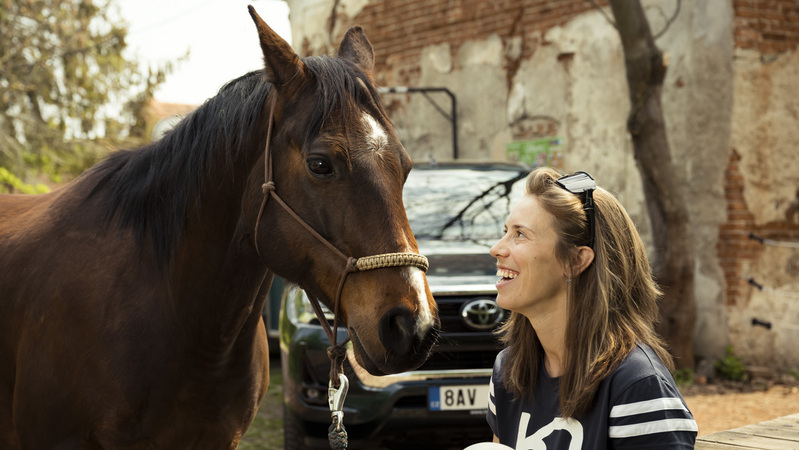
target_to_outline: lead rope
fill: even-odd
[[[331,362],[330,379],[328,392],[332,423],[328,431],[329,444],[333,450],[346,449],[348,445],[347,433],[343,423],[343,406],[349,387],[349,381],[344,373],[343,364],[346,357],[346,343],[349,337],[341,343],[337,343],[337,335],[340,300],[347,277],[351,273],[382,268],[410,266],[419,268],[426,272],[429,266],[426,256],[414,253],[389,253],[358,258],[348,257],[317,232],[293,211],[280,197],[276,192],[276,186],[273,180],[272,162],[270,144],[277,96],[273,95],[268,121],[264,160],[264,182],[262,189],[264,196],[256,220],[254,238],[256,253],[260,256],[258,244],[258,231],[260,227],[260,221],[270,195],[293,218],[314,237],[346,262],[333,304],[333,326],[329,325],[317,298],[309,298],[312,307],[331,344],[326,350]]]

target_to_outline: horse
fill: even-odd
[[[346,33],[335,56],[300,57],[249,6],[264,57],[264,68],[233,80],[160,139],[137,149],[115,151],[64,186],[42,195],[0,195],[0,448],[236,448],[256,413],[269,383],[267,338],[261,314],[265,293],[275,274],[295,283],[333,310],[348,332],[357,361],[371,374],[382,375],[414,369],[424,362],[434,341],[439,317],[421,264],[415,260],[358,270],[360,258],[384,254],[420,256],[403,207],[402,187],[413,163],[398,139],[380,101],[373,79],[374,52],[362,29],[354,27]]]

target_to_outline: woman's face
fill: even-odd
[[[557,308],[565,306],[567,282],[565,266],[555,257],[555,250],[558,237],[553,226],[554,218],[551,214],[544,210],[536,196],[527,195],[513,207],[505,225],[505,233],[501,240],[492,247],[489,253],[497,259],[498,274],[501,278],[496,284],[498,292],[497,301],[499,306],[524,315],[530,318],[551,312],[551,308]]]

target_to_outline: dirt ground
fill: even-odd
[[[756,389],[749,386],[740,387],[719,385],[715,384],[700,386],[696,385],[683,389],[682,394],[698,425],[700,436],[793,414],[799,413],[799,386],[793,384],[778,384]]]
[[[700,437],[716,432],[799,413],[799,380],[790,377],[779,383],[761,382],[738,384],[720,382],[681,388],[681,392],[698,424]],[[283,450],[282,380],[279,359],[272,359],[270,373],[271,380],[270,387],[253,424],[243,439],[239,448],[243,450]]]

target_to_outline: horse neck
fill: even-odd
[[[180,253],[172,272],[172,286],[178,294],[175,299],[178,303],[179,317],[187,322],[191,331],[202,339],[209,350],[218,347],[224,351],[239,338],[251,336],[264,305],[265,296],[260,293],[262,285],[266,284],[266,291],[272,279],[265,266],[246,248],[243,252],[240,247],[241,243],[234,240],[220,262],[206,261],[206,265],[186,260],[194,260],[196,252],[188,249]]]
[[[170,268],[170,283],[176,294],[174,298],[181,316],[197,322],[199,329],[214,339],[231,333],[253,317],[259,316],[264,300],[256,295],[265,278],[271,283],[271,278],[266,276],[266,267],[260,260],[249,238],[243,208],[251,190],[250,175],[253,171],[263,171],[262,155],[264,150],[265,126],[258,126],[251,132],[248,143],[236,149],[217,149],[209,154],[208,171],[197,194],[202,201],[189,205],[185,228]]]
[[[263,308],[265,297],[259,294],[262,284],[271,284],[271,276],[253,248],[246,233],[239,232],[243,225],[237,222],[234,228],[216,218],[215,223],[208,223],[203,226],[190,226],[179,248],[170,271],[170,283],[179,318],[184,321],[191,334],[202,341],[208,350],[207,354],[213,354],[213,349],[217,349],[224,355],[236,341],[248,343],[257,328],[257,321]],[[234,203],[241,204],[241,199],[234,199]]]

